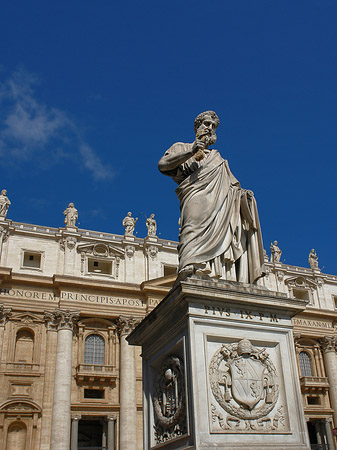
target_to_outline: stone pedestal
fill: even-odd
[[[291,324],[291,317],[305,308],[306,302],[287,298],[285,294],[278,294],[256,286],[221,281],[215,282],[193,277],[178,284],[168,295],[136,328],[127,339],[133,345],[142,345],[144,405],[144,449],[152,449],[237,450],[309,450],[309,444],[301,398]]]

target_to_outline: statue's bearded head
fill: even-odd
[[[219,119],[217,115],[214,111],[207,111],[202,113],[197,116],[194,122],[194,126],[196,137],[206,141],[207,142],[207,146],[211,145],[215,143],[217,139],[216,133],[216,129],[219,125]]]

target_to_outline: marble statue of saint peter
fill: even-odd
[[[177,184],[176,193],[179,199],[181,214],[178,252],[179,256],[179,278],[182,279],[194,273],[205,276],[246,283],[254,283],[264,275],[264,258],[261,231],[256,202],[252,191],[242,189],[238,181],[231,172],[227,161],[223,159],[218,151],[208,147],[216,143],[216,129],[220,123],[215,111],[207,111],[198,115],[194,123],[196,138],[193,143],[177,142],[168,149],[157,165],[162,173],[172,177]]]

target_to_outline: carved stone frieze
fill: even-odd
[[[12,314],[12,308],[8,307],[4,307],[4,305],[2,304],[0,304],[0,326],[5,326],[5,325],[10,318]]]
[[[121,316],[117,319],[116,323],[118,332],[121,336],[130,334],[134,329],[140,322],[143,319],[139,318],[126,316]]]
[[[337,348],[337,336],[325,336],[324,338],[319,341],[324,352],[324,353],[331,352],[335,352]]]
[[[156,381],[153,400],[154,414],[154,421],[155,437],[157,444],[162,443],[181,436],[187,433],[186,404],[186,399],[183,362],[178,356],[169,356],[162,365],[158,373]]]
[[[46,311],[44,316],[45,324],[49,330],[57,330],[67,329],[73,331],[75,330],[75,327],[79,318],[79,311],[73,311],[57,309],[55,311],[51,312]]]
[[[230,431],[234,430],[244,432],[248,430],[258,432],[272,430],[285,431],[286,422],[282,404],[277,405],[279,398],[279,387],[276,369],[265,349],[254,347],[248,339],[243,339],[237,343],[231,344],[223,344],[215,353],[210,362],[209,371],[211,390],[215,400],[222,409],[219,413],[215,404],[210,405],[212,422],[221,429]]]

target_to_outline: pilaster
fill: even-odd
[[[51,450],[69,450],[70,440],[71,417],[70,413],[71,399],[71,382],[72,360],[72,339],[74,330],[79,316],[79,312],[75,311],[56,309],[52,314],[51,319],[52,325],[57,327],[57,344],[53,402],[51,434]]]
[[[336,352],[337,336],[326,336],[321,340],[321,344],[323,351],[324,363],[330,387],[329,386],[329,391],[331,406],[334,411],[333,417],[335,428],[337,425],[337,365]]]
[[[136,379],[135,364],[134,349],[125,339],[142,319],[132,317],[120,316],[117,323],[120,339],[120,426],[119,431],[120,439],[120,450],[137,450],[137,418],[136,395]]]

